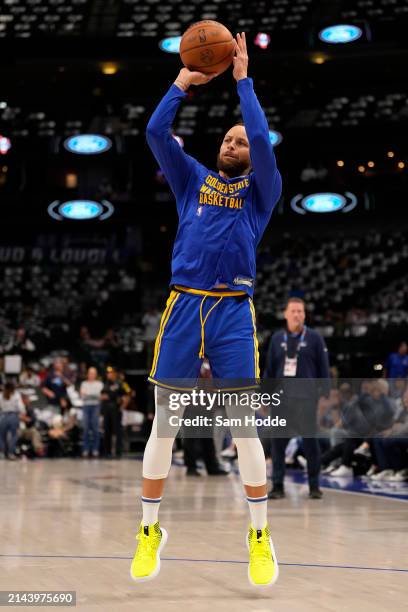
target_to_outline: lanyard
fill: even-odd
[[[305,338],[306,332],[306,326],[304,326],[302,334],[296,348],[296,357],[297,357],[303,344]],[[284,334],[282,346],[284,348],[285,354],[286,356],[287,352],[287,344],[288,338],[287,333],[285,330]]]

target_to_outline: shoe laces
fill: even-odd
[[[146,535],[142,528],[136,538],[139,542],[137,550],[137,556],[140,558],[145,557],[149,557],[154,556],[155,552],[156,552],[158,535],[154,532],[151,534]]]
[[[270,562],[271,556],[272,558],[270,547],[269,537],[263,535],[258,538],[252,538],[250,545],[250,552],[255,554],[255,558],[257,563],[263,563]]]

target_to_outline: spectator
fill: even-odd
[[[48,456],[50,457],[77,456],[78,452],[77,452],[79,440],[79,427],[77,422],[76,411],[73,409],[64,416],[60,415],[55,415],[53,418],[52,425],[48,431]]]
[[[384,373],[384,377],[393,379],[400,378],[407,378],[408,374],[408,345],[404,340],[399,346],[397,352],[393,352],[389,354],[385,363]]]
[[[397,400],[401,400],[404,394],[407,384],[408,380],[406,379],[397,378],[395,379],[391,379],[389,380],[391,387],[391,397]]]
[[[26,395],[23,400],[25,411],[21,413],[20,418],[23,425],[19,431],[19,439],[25,441],[29,441],[33,448],[35,455],[40,456],[44,456],[45,453],[41,435],[36,426],[36,418],[35,413],[29,402],[29,401]]]
[[[354,472],[352,466],[356,449],[363,443],[365,439],[370,438],[385,430],[393,421],[395,413],[395,406],[388,396],[389,388],[387,381],[381,379],[374,381],[364,381],[360,395],[354,400],[346,404],[342,410],[342,419],[343,427],[347,433],[347,437],[341,442],[325,453],[322,458],[322,463],[325,468],[324,472],[335,477],[353,476]],[[341,464],[338,466],[334,463],[337,458],[341,458]]]
[[[82,456],[87,458],[91,452],[94,458],[99,456],[99,421],[101,401],[101,393],[104,385],[98,378],[98,374],[96,368],[90,367],[87,373],[87,379],[81,383],[80,390],[80,395],[83,401],[83,449]]]
[[[50,405],[60,408],[63,413],[69,406],[69,402],[67,392],[67,388],[72,382],[64,376],[63,365],[61,361],[57,359],[54,362],[53,367],[42,386],[42,391],[47,398]]]
[[[0,396],[0,457],[3,458],[7,447],[7,459],[14,460],[17,458],[15,454],[20,414],[25,411],[23,402],[20,393],[16,391],[13,383],[7,382]],[[8,433],[10,435],[8,440]]]
[[[35,388],[39,387],[41,383],[40,378],[34,371],[32,367],[27,366],[20,375],[19,379],[19,383],[22,387],[31,388]]]
[[[7,351],[14,354],[20,354],[25,359],[29,359],[35,351],[36,347],[34,343],[30,340],[26,331],[23,327],[19,327],[15,332],[14,340],[12,341],[12,345],[7,348]]]
[[[112,458],[112,438],[115,437],[115,457],[119,459],[122,455],[122,439],[123,435],[122,426],[122,411],[127,407],[129,400],[129,394],[124,386],[124,382],[120,380],[118,372],[112,367],[108,367],[106,373],[106,380],[102,392],[102,408],[104,423],[104,452],[107,458]]]
[[[64,376],[67,381],[67,386],[73,385],[76,383],[77,373],[76,366],[74,367],[73,368],[74,364],[70,364],[68,357],[62,357],[57,360],[61,362]]]
[[[319,421],[321,426],[321,430],[326,431],[330,440],[330,446],[333,447],[342,442],[348,433],[343,429],[342,422],[342,413],[346,404],[356,400],[357,396],[353,391],[352,386],[348,383],[342,383],[338,389],[332,389],[328,398],[322,397],[319,402]]]
[[[383,433],[383,437],[373,439],[372,443],[377,464],[378,471],[370,476],[374,480],[384,480],[401,481],[408,480],[408,388],[402,398],[401,404],[397,413],[395,421],[390,428]]]

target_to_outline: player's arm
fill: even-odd
[[[245,33],[237,34],[236,47],[236,53],[234,60],[233,76],[237,81],[237,88],[240,99],[241,109],[245,127],[250,146],[250,153],[252,165],[255,175],[255,181],[258,194],[258,202],[263,211],[271,211],[280,198],[282,186],[281,177],[277,167],[275,155],[269,137],[269,127],[265,116],[253,88],[253,80],[247,77],[248,61]]]
[[[185,98],[187,90],[191,85],[206,84],[216,75],[208,75],[183,68],[177,78],[159,104],[151,117],[146,130],[147,141],[175,196],[181,196],[187,184],[191,172],[196,161],[184,152],[172,135],[171,127],[181,100]]]

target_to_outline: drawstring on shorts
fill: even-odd
[[[203,320],[203,315],[202,311],[205,300],[209,296],[205,295],[200,303],[200,312],[201,334],[201,344],[199,354],[199,358],[204,358],[205,344],[205,324],[209,316],[212,311],[222,300],[224,296],[221,296],[209,310]]]

